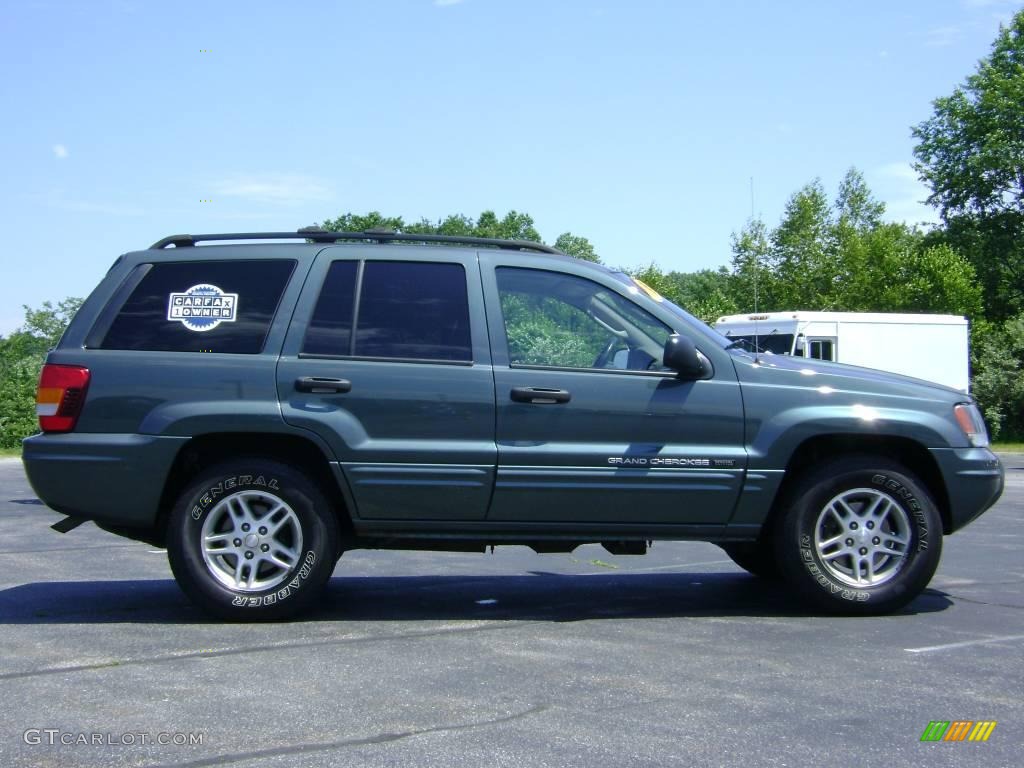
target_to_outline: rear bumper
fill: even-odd
[[[49,507],[64,514],[88,519],[114,526],[147,529],[155,525],[164,484],[178,451],[189,438],[126,434],[69,433],[36,435],[23,441],[23,461],[29,482],[39,498]]]
[[[932,454],[945,480],[950,503],[950,533],[964,527],[993,505],[1001,495],[1004,484],[1004,470],[1000,461],[988,448],[968,448],[964,449],[933,449]]]

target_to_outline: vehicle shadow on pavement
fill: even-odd
[[[528,575],[333,577],[320,605],[296,621],[311,622],[471,620],[568,622],[586,620],[704,616],[733,617],[776,617],[816,615],[782,585],[737,573],[567,575],[539,572]],[[0,591],[0,624],[150,623],[155,624],[217,623],[191,604],[172,580],[45,582],[26,584]],[[943,611],[954,604],[946,593],[930,588],[896,615],[910,615]]]

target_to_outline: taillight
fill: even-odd
[[[37,391],[36,410],[42,432],[69,432],[74,429],[84,403],[86,392],[91,375],[87,368],[77,366],[45,364],[42,370]]]

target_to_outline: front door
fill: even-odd
[[[682,381],[660,365],[665,340],[674,332],[669,311],[643,308],[654,301],[612,275],[594,277],[567,262],[563,272],[521,255],[498,254],[480,254],[494,361],[497,414],[498,472],[488,521],[558,523],[711,525],[727,523],[736,503],[745,468],[743,408],[735,372],[726,358],[705,381]]]
[[[475,250],[438,248],[428,256],[395,245],[395,258],[381,258],[381,250],[338,245],[321,251],[309,277],[278,366],[278,391],[285,421],[316,433],[331,447],[347,479],[359,518],[381,520],[483,520],[491,493],[496,458],[494,393]]]

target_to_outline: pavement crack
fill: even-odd
[[[969,598],[947,592],[947,595],[955,600],[980,605],[1007,608],[1019,610],[1024,610],[1024,605],[1014,605],[1002,603],[981,600]]]
[[[354,747],[369,746],[394,742],[418,736],[439,733],[449,733],[510,723],[541,713],[549,709],[548,704],[538,704],[520,712],[483,720],[413,729],[392,733],[382,733],[367,737],[339,740],[331,742],[315,742],[262,749],[245,752],[222,754],[181,763],[163,764],[156,768],[201,768],[263,758],[324,752]]]
[[[544,622],[507,622],[496,624],[491,620],[484,624],[447,629],[358,637],[334,638],[303,642],[288,642],[212,650],[189,651],[135,659],[110,659],[89,664],[72,665],[0,674],[0,681],[127,667],[187,660],[202,660],[254,653],[260,653],[366,643],[405,641],[482,632],[491,632],[540,624]]]

